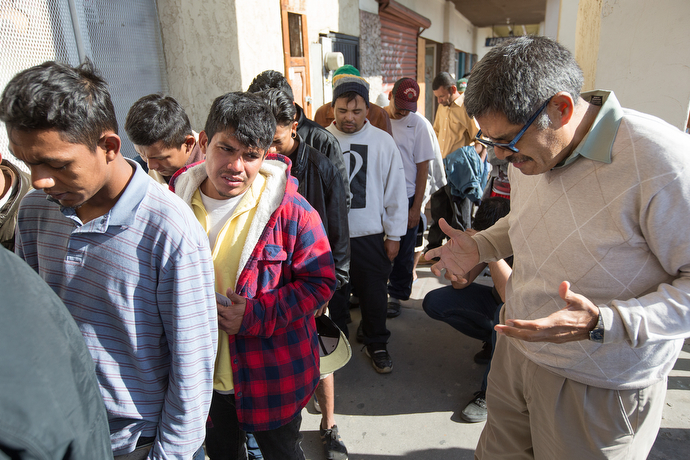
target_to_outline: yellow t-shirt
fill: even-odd
[[[224,295],[229,287],[236,289],[240,258],[250,226],[253,219],[262,193],[265,187],[266,181],[263,175],[258,174],[233,213],[221,230],[218,235],[212,249],[212,257],[214,262],[215,282],[216,291]],[[214,377],[214,390],[224,393],[230,393],[234,388],[228,337],[227,333],[219,329],[218,349],[215,366]],[[196,190],[192,198],[192,208],[197,219],[208,233],[210,228],[210,223],[207,212],[203,204],[199,190]]]

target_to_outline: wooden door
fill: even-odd
[[[285,68],[285,75],[292,87],[296,103],[300,105],[308,118],[312,118],[312,103],[310,83],[309,52],[307,29],[306,9],[304,0],[281,0],[281,10]]]

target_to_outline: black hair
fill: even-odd
[[[100,77],[91,61],[87,60],[77,67],[53,61],[48,61],[20,72],[12,78],[5,88],[0,99],[0,120],[6,124],[9,131],[15,130],[26,131],[49,129],[56,129],[67,142],[86,145],[91,151],[95,151],[102,134],[107,131],[118,132],[117,120],[106,82]]]
[[[456,86],[456,80],[447,72],[440,72],[434,79],[432,83],[432,91],[435,91],[442,87],[443,87],[449,90],[451,86]]]
[[[247,92],[254,93],[267,90],[273,88],[283,90],[294,102],[294,94],[288,81],[282,73],[274,70],[266,70],[255,77],[249,86]]]
[[[501,218],[507,215],[510,210],[510,200],[502,197],[489,197],[481,202],[474,217],[472,226],[474,230],[480,231],[485,230],[493,225]]]
[[[357,96],[358,96],[362,97],[367,104],[367,108],[368,106],[368,100],[364,99],[360,93],[353,91],[348,91],[338,95],[334,100],[333,102],[333,106],[335,106],[335,101],[342,98],[345,98],[347,103],[349,103],[354,100],[355,100]]]
[[[231,92],[215,99],[211,107],[205,126],[205,132],[210,142],[216,133],[222,131],[232,130],[234,135],[240,143],[247,147],[255,147],[265,152],[272,144],[276,128],[275,118],[261,96],[257,94],[238,92]]]
[[[255,94],[261,95],[275,117],[277,125],[286,126],[295,121],[296,109],[292,100],[289,95],[282,90],[273,88]]]
[[[193,134],[189,119],[183,108],[174,98],[160,94],[150,94],[139,99],[132,105],[128,112],[125,123],[125,131],[133,144],[143,146],[149,146],[161,141],[166,148],[179,148],[185,141],[187,136]]]

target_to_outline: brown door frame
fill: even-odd
[[[304,0],[281,0],[281,18],[283,39],[285,76],[290,82],[290,68],[297,67],[305,67],[305,80],[303,88],[304,100],[298,101],[304,110],[305,114],[308,118],[312,118],[311,87],[311,83],[309,59],[309,46],[306,7]],[[288,13],[300,14],[301,18],[301,31],[302,37],[303,57],[293,57],[290,53],[290,41],[289,32]]]

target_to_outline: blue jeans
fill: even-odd
[[[246,441],[246,433],[240,429],[233,394],[223,395],[214,391],[209,415],[210,421],[207,427],[206,442],[206,453],[211,460],[247,460]],[[305,460],[301,445],[301,438],[300,429],[302,417],[299,413],[294,419],[285,425],[273,430],[252,432],[265,460]]]
[[[447,323],[460,332],[470,337],[486,342],[490,342],[495,322],[494,317],[499,304],[492,294],[492,287],[473,283],[462,289],[458,289],[448,286],[431,291],[426,295],[423,301],[423,308],[430,317]]]
[[[408,300],[410,296],[412,288],[414,263],[414,252],[418,228],[420,226],[416,226],[412,228],[408,228],[406,234],[401,237],[399,251],[393,262],[393,266],[389,278],[389,282],[387,287],[389,296],[401,300]],[[413,205],[414,197],[408,198],[408,210]]]

